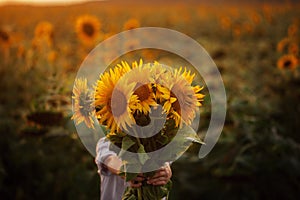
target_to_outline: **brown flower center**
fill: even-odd
[[[7,32],[0,30],[0,39],[3,41],[8,41],[9,40],[9,36]]]
[[[148,99],[150,95],[150,91],[151,92],[147,84],[137,83],[136,88],[134,92],[135,95],[137,95],[140,101],[144,101]]]
[[[113,93],[113,97],[108,99],[108,110],[111,114],[112,112],[114,116],[117,117],[121,116],[126,110],[127,108],[127,101],[125,95],[120,91],[116,89],[115,89]]]
[[[285,67],[283,68],[289,68],[291,66],[292,62],[290,60],[286,60],[288,61],[285,61],[283,66]]]
[[[85,34],[89,36],[90,37],[92,37],[94,35],[95,31],[94,26],[89,23],[84,23],[82,27]]]
[[[93,109],[91,105],[92,101],[87,92],[84,92],[80,94],[79,103],[80,109],[80,113],[84,116],[89,116],[91,112]]]
[[[175,97],[177,99],[173,104],[172,102],[172,106],[175,112],[176,111],[180,116],[181,114],[181,108],[180,104],[181,100],[180,102],[180,97],[177,97],[172,91],[170,96],[173,97]]]

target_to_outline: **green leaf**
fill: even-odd
[[[137,191],[136,193],[136,188],[127,187],[124,192],[122,198],[122,200],[137,200],[137,194],[136,196]]]
[[[132,173],[126,172],[125,175],[125,179],[127,183],[129,181],[132,180],[137,177],[138,173]]]
[[[121,156],[131,147],[135,144],[135,140],[134,142],[129,136],[125,136],[124,138],[123,136],[121,150],[119,154],[119,156]]]
[[[127,187],[124,192],[122,198],[122,200],[138,200],[138,189],[141,193],[142,199],[145,200],[160,200],[164,197],[168,196],[172,186],[172,182],[170,181],[165,185],[161,186],[147,185],[149,184],[144,185],[139,188],[135,188]]]
[[[158,140],[157,138],[157,142],[161,144],[162,145],[164,145],[168,143],[169,141],[169,137],[168,137],[165,135],[161,135],[161,136]]]
[[[100,125],[100,127],[105,135],[105,136],[111,131],[105,127],[106,126]]]
[[[139,159],[142,165],[145,164],[146,161],[150,158],[147,153],[146,153],[143,145],[141,143],[138,150],[139,151],[137,151]]]
[[[125,177],[126,182],[131,180],[135,178],[141,171],[142,170],[142,166],[137,158],[129,158],[128,160],[124,160],[125,162],[126,163],[121,166],[120,171],[121,171],[119,175]]]
[[[196,132],[189,126],[185,126],[177,130],[177,132],[176,135],[170,143],[166,146],[162,152],[161,157],[160,159],[166,161],[174,161],[180,157],[190,146],[193,142],[203,144]]]
[[[128,150],[131,146],[135,144],[135,140],[134,142],[129,136],[125,136],[122,141],[122,149],[124,150]]]

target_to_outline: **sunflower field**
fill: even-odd
[[[116,1],[96,1],[78,4],[54,6],[37,6],[17,4],[0,5],[0,199],[100,199],[100,180],[94,158],[85,148],[77,134],[72,118],[72,90],[77,71],[87,55],[97,44],[120,32],[141,27],[164,27],[184,33],[195,40],[205,48],[216,64],[222,76],[227,96],[227,110],[225,123],[220,137],[214,149],[203,159],[198,158],[199,146],[194,145],[178,160],[172,164],[173,182],[170,199],[178,200],[184,198],[195,199],[299,199],[300,193],[300,83],[300,4],[295,1],[266,1],[262,3],[230,1],[226,4],[220,1],[153,1]],[[142,59],[146,62],[157,62],[172,66],[188,66],[187,61],[175,54],[157,49],[141,49],[121,56],[110,65],[114,66],[124,60],[130,63]],[[210,100],[208,90],[204,88],[205,97],[201,109],[201,122],[198,133],[203,138],[211,116]],[[125,49],[131,49],[140,42],[133,37],[120,44]],[[115,55],[108,54],[104,56],[109,60]]]

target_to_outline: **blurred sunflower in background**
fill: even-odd
[[[88,90],[87,83],[87,79],[85,78],[78,78],[80,79],[76,79],[74,85],[72,98],[74,102],[73,103],[73,113],[74,113],[71,119],[75,120],[77,126],[79,123],[84,122],[88,128],[94,128],[94,125],[93,116],[95,116],[94,110],[93,99],[92,93]]]
[[[283,55],[282,58],[281,56],[277,62],[277,67],[280,69],[288,69],[293,70],[297,67],[298,63],[298,59],[293,55]]]
[[[0,42],[1,46],[8,48],[11,44],[11,35],[10,37],[9,32],[3,29],[0,29]]]
[[[34,36],[37,37],[47,37],[52,38],[53,36],[53,26],[50,22],[44,21],[39,23],[38,23],[35,28],[34,32]]]
[[[96,16],[88,15],[84,15],[77,18],[75,26],[77,35],[81,42],[85,45],[93,45],[99,39],[100,35],[101,22],[99,20]]]
[[[281,53],[281,56],[278,58],[277,63],[277,68],[283,70],[294,70],[298,67],[299,63],[299,56],[298,58],[299,50],[299,39],[297,36],[298,30],[298,26],[295,22],[288,27],[287,34],[288,32],[287,36],[277,43],[277,51]]]
[[[10,52],[12,46],[14,45],[15,41],[14,41],[12,33],[8,30],[10,29],[1,28],[0,26],[0,59],[2,59],[4,64],[7,64],[9,60],[11,55]]]
[[[123,28],[125,30],[129,30],[134,29],[140,27],[140,23],[137,19],[133,18],[132,18],[128,20],[124,23]]]
[[[32,41],[32,46],[38,48],[45,47],[47,48],[52,47],[53,43],[54,34],[54,30],[53,26],[50,22],[44,21],[42,21],[37,24],[34,31],[34,37]]]
[[[288,45],[291,43],[291,39],[287,37],[285,38],[284,38],[278,42],[277,47],[277,51],[282,53],[286,48],[287,50]]]

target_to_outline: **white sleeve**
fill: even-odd
[[[98,173],[102,175],[111,175],[111,173],[107,168],[104,163],[104,162],[109,156],[113,155],[117,155],[115,152],[110,150],[109,147],[111,143],[107,138],[103,137],[104,138],[100,138],[97,144],[96,149],[96,156],[95,161],[98,167]]]

